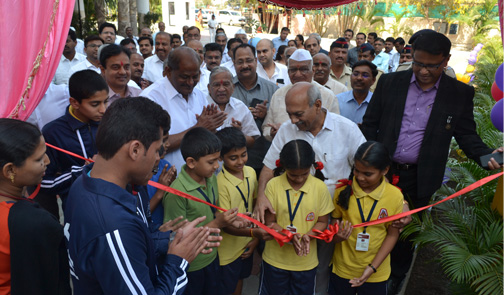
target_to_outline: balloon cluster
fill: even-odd
[[[479,51],[483,48],[484,45],[482,43],[478,43],[471,52],[468,59],[468,65],[466,68],[466,73],[464,74],[456,74],[457,80],[458,80],[466,84],[470,82],[474,79],[473,74],[473,73],[475,69],[475,65],[478,60],[478,55]]]
[[[492,109],[491,114],[491,120],[493,124],[499,131],[503,132],[503,115],[504,111],[503,107],[504,87],[504,62],[498,68],[495,74],[495,80],[492,85],[491,92],[492,96],[497,102]]]

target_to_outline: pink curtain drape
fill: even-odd
[[[26,120],[33,111],[43,96],[57,68],[65,43],[73,13],[74,0],[0,0],[0,38],[2,42],[0,46],[0,102],[0,118],[8,117]]]

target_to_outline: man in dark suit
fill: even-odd
[[[480,156],[498,151],[502,152],[502,148],[495,150],[488,148],[477,134],[473,114],[473,106],[474,88],[447,76],[442,70],[447,66],[450,56],[451,43],[447,37],[437,32],[425,32],[418,37],[413,45],[413,64],[411,70],[383,75],[378,84],[363,119],[362,132],[368,140],[374,140],[384,143],[387,147],[393,160],[392,172],[399,176],[399,186],[412,207],[416,208],[427,205],[432,195],[441,185],[447,160],[451,138],[455,137],[459,145],[468,157],[478,162]],[[410,266],[413,252],[412,245],[409,241],[403,242],[399,241],[392,253],[392,274],[389,294],[396,294],[394,288],[399,286]],[[493,158],[488,164],[490,169],[496,169],[501,167]]]

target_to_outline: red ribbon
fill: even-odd
[[[477,181],[476,182],[461,190],[442,200],[430,205],[415,209],[402,213],[379,219],[372,221],[359,224],[352,226],[355,228],[380,224],[393,221],[418,212],[437,205],[452,199],[475,189],[503,175],[504,172],[500,172]],[[241,218],[248,220],[264,230],[276,240],[281,247],[292,240],[293,234],[285,229],[283,229],[280,233],[252,218],[244,214],[238,213]],[[180,191],[149,180],[148,184],[152,186],[188,199],[208,205],[222,211],[227,211],[227,210]],[[339,230],[337,225],[329,225],[327,229],[323,231],[313,230],[317,235],[310,235],[310,237],[323,240],[327,242],[332,241],[333,237]],[[90,162],[94,162],[95,161],[65,150],[50,144],[46,142],[46,145],[59,151]],[[352,181],[347,179],[339,179],[336,188],[346,185],[351,185]],[[37,190],[29,197],[31,198],[35,197],[40,188],[40,184]]]

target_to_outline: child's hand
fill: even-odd
[[[301,242],[301,236],[298,232],[297,234],[294,234],[292,239],[291,241],[294,247],[294,249],[296,253],[298,256],[302,256],[303,252]]]
[[[241,259],[246,259],[250,257],[253,253],[256,247],[259,243],[259,239],[255,238],[253,238],[245,247],[245,249],[247,249],[241,256],[240,255]]]
[[[339,230],[337,234],[336,233],[335,241],[338,242],[344,241],[348,239],[351,234],[353,229],[352,224],[348,221],[344,221],[337,220],[336,222],[339,227]]]
[[[235,220],[232,224],[233,227],[238,228],[245,228],[250,226],[251,224],[251,222],[250,221],[239,216],[237,216]]]
[[[309,235],[305,234],[306,235],[303,235],[300,241],[301,245],[301,251],[302,249],[301,255],[297,254],[300,256],[306,256],[309,254],[310,250],[310,243],[311,239]]]
[[[260,228],[253,228],[252,231],[254,237],[265,241],[272,240],[273,238],[269,233],[264,230]],[[274,225],[270,225],[269,228],[272,228],[273,226]]]
[[[355,278],[349,281],[349,282],[351,285],[351,287],[358,287],[364,284],[367,280],[374,272],[374,271],[371,267],[367,266],[364,271],[360,278]]]
[[[227,211],[223,212],[217,212],[216,215],[216,219],[217,223],[219,226],[219,228],[221,228],[233,225],[233,223],[236,219],[237,218],[238,208],[232,208]]]
[[[163,169],[158,180],[158,183],[166,186],[170,186],[171,184],[175,179],[177,174],[175,166],[171,166],[167,171],[168,165],[169,164],[166,164]]]
[[[165,223],[159,227],[159,231],[164,232],[171,231],[175,231],[175,232],[183,227],[188,224],[188,220],[186,219],[182,221],[183,217],[184,216],[180,216],[176,218]]]

